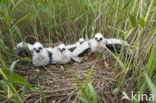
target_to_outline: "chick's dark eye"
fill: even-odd
[[[103,40],[103,38],[100,38],[100,40]]]
[[[64,48],[61,50],[65,50],[65,48]]]
[[[42,48],[43,47],[39,47],[40,51]]]
[[[97,37],[94,38],[97,40]]]

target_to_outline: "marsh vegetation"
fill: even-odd
[[[142,94],[153,94],[156,100],[156,56],[156,0],[0,0],[0,102],[17,102],[25,103],[23,102],[32,103],[45,103],[49,102],[54,103],[74,102],[95,103],[112,103],[119,102],[117,103],[133,102],[138,103],[138,100],[130,101],[121,99],[124,91],[129,95],[133,91],[137,97]],[[62,66],[56,65],[52,66],[50,65],[38,68],[33,66],[31,62],[31,57],[23,58],[19,57],[13,48],[17,45],[16,44],[22,41],[30,43],[33,43],[37,41],[41,42],[45,46],[53,46],[57,45],[61,42],[68,44],[73,43],[83,36],[87,41],[94,36],[96,32],[101,32],[105,38],[118,38],[129,43],[133,51],[130,59],[126,59],[121,49],[120,54],[114,54],[110,51],[106,51],[107,56],[106,60],[109,65],[104,65],[102,58],[95,54],[86,61],[78,65],[68,64],[70,65],[63,65],[64,69],[62,71]]]

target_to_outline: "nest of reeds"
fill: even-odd
[[[15,72],[22,76],[22,77],[27,78],[28,82],[34,86],[35,87],[41,87],[43,90],[45,97],[48,102],[49,103],[71,103],[80,102],[78,98],[79,97],[77,93],[80,89],[77,85],[76,81],[74,79],[71,75],[69,71],[70,70],[71,70],[83,86],[83,84],[92,66],[95,64],[95,66],[88,81],[87,82],[92,84],[98,96],[100,97],[99,102],[107,102],[111,103],[118,102],[124,102],[122,101],[121,101],[122,93],[119,92],[117,96],[112,93],[113,91],[117,86],[120,80],[121,73],[120,71],[121,69],[115,59],[106,51],[105,52],[106,58],[104,62],[104,59],[98,54],[93,54],[88,57],[88,60],[84,60],[82,63],[75,65],[74,63],[68,64],[69,69],[64,65],[49,65],[42,67],[35,67],[29,62],[19,62],[14,71]],[[30,103],[42,103],[43,99],[41,95],[41,91],[35,91],[30,93],[26,93],[25,98],[25,100],[29,102]],[[38,71],[35,70],[40,70]]]
[[[39,86],[42,87],[44,94],[45,92],[45,97],[48,102],[61,103],[70,103],[79,102],[77,92],[80,90],[76,82],[72,77],[69,71],[69,69],[67,69],[65,65],[50,65],[43,67],[38,67],[39,71],[38,72],[34,71],[38,68],[31,65],[27,66],[23,66],[23,64],[20,64],[14,71],[22,76],[26,76],[31,84],[37,87]],[[115,68],[117,64],[115,61],[115,59],[106,52],[106,63],[104,63],[104,59],[102,57],[98,58],[97,59],[98,54],[93,54],[89,56],[88,60],[85,61],[85,60],[81,63],[76,65],[73,63],[67,65],[70,69],[75,75],[81,83],[82,84],[83,84],[92,66],[95,64],[95,66],[88,81],[90,83],[93,85],[97,95],[101,97],[101,101],[109,102],[113,102],[118,101],[118,98],[112,98],[113,95],[112,92],[117,86],[120,74],[116,75],[114,74],[117,69],[118,68]],[[29,94],[28,93],[25,97],[26,100],[31,103],[40,103],[43,101],[41,97],[41,93],[39,91]],[[65,68],[63,70],[62,66]],[[107,63],[108,65],[105,64]]]

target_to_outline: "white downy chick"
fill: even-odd
[[[53,53],[52,57],[53,61],[53,63],[60,64],[70,63],[71,61],[71,53],[66,47],[64,44],[60,44],[60,45],[54,48],[52,52]]]
[[[70,45],[68,45],[65,47],[71,51],[74,51],[76,47],[77,47],[85,42],[84,38],[81,38],[77,41],[79,42],[75,42],[77,43]]]
[[[116,38],[110,38],[110,39],[107,39],[107,44],[106,44],[106,47],[113,52],[117,52],[117,53],[120,53],[122,47],[122,44],[124,46],[123,50],[124,50],[124,53],[126,55],[128,54],[128,56],[131,56],[132,53],[132,51],[127,41],[125,41],[125,43],[123,42],[123,40],[120,39],[116,39]],[[123,44],[124,43],[124,44]]]
[[[71,56],[72,60],[73,60],[80,63],[82,61],[85,54],[88,53],[89,49],[89,47],[88,42],[84,41],[80,44],[82,45],[77,46],[73,52],[72,51]]]
[[[24,54],[28,56],[29,55],[28,52],[31,52],[33,50],[34,46],[28,43],[22,42],[24,43],[21,42],[17,44],[15,50],[16,50],[18,55],[21,56],[25,55]],[[28,50],[28,51],[27,52],[27,50]]]
[[[96,33],[98,34],[95,34],[94,38],[90,39],[88,42],[89,46],[91,50],[91,52],[95,52],[102,53],[105,49],[105,45],[107,44],[107,40],[105,39],[101,33]]]
[[[85,39],[84,38],[80,38],[77,43],[77,47],[78,46],[84,43],[85,41]]]
[[[41,43],[37,42],[34,44],[34,49],[32,50],[33,58],[32,56],[33,61],[33,65],[36,66],[43,66],[49,64],[50,60],[49,53],[47,49],[43,47],[43,45]]]
[[[108,46],[110,44],[118,44],[122,45],[123,43],[124,42],[120,39],[112,38],[108,39],[107,38],[107,42]],[[128,42],[126,41],[125,40],[124,46],[129,46]]]

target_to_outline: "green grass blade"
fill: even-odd
[[[21,103],[24,103],[24,101],[19,94],[15,88],[11,83],[8,83],[9,86],[16,95]]]
[[[20,103],[14,99],[10,98],[7,97],[1,94],[0,93],[0,97],[11,102],[16,103]]]
[[[43,100],[45,102],[43,103],[47,103],[45,96],[45,92],[44,94],[42,87],[39,87],[40,92]]]
[[[28,17],[31,13],[32,12],[28,12],[28,13],[19,19],[17,20],[16,24],[20,23],[22,21]]]
[[[89,103],[92,103],[90,97],[89,99],[89,95],[85,92],[85,90],[76,76],[71,70],[67,64],[66,67],[74,80],[76,81],[77,85],[80,89],[82,93]]]
[[[81,102],[84,103],[90,103],[83,97],[80,96],[78,97]]]
[[[97,95],[92,85],[90,84],[92,83],[88,83],[88,86],[91,93],[93,99],[93,103],[98,103],[97,99]]]
[[[7,68],[7,67],[2,57],[1,52],[0,55],[0,61],[2,68]]]
[[[92,66],[85,80],[83,84],[83,86],[84,88],[87,83],[88,79],[89,79],[94,68],[95,67],[96,61],[95,62]]]
[[[28,87],[33,88],[32,85],[27,82],[19,75],[13,72],[12,73],[12,81],[15,83],[27,85]],[[10,74],[10,70],[9,69],[5,69],[1,68],[0,71],[1,74],[4,75],[5,79],[8,80],[9,80]]]
[[[0,37],[0,48],[2,49],[6,49],[4,50],[8,49],[6,50],[10,49],[8,47]]]
[[[91,8],[94,14],[96,14],[96,12],[91,2],[91,0],[88,0],[89,5]]]
[[[153,73],[154,67],[156,64],[156,40],[155,38],[154,42],[151,53],[150,52],[150,56],[148,60],[147,69],[146,73],[150,75],[148,76],[151,77]]]
[[[126,70],[126,68],[122,61],[116,56],[107,48],[106,48],[109,53],[114,57],[119,64],[122,70]]]
[[[9,81],[13,82],[12,81],[12,77],[13,71],[15,67],[15,64],[16,66],[17,62],[24,61],[33,61],[31,59],[25,58],[21,58],[23,59],[19,59],[13,62],[11,65],[10,70],[9,68],[10,72]]]
[[[136,17],[134,15],[130,14],[129,13],[129,18],[130,22],[134,28],[135,26],[136,28],[137,24]]]
[[[31,52],[28,47],[26,43],[24,42],[22,42],[22,44],[24,48],[28,54],[29,55],[31,55]]]
[[[152,82],[148,76],[149,75],[144,76],[146,77],[146,80],[152,93],[154,96],[155,99],[156,97],[156,88],[154,84]],[[156,100],[155,101],[156,103]]]

